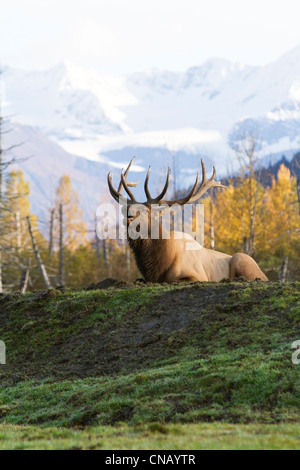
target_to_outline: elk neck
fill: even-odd
[[[141,239],[133,240],[129,238],[128,243],[134,254],[137,266],[146,282],[160,282],[164,279],[164,274],[168,271],[170,263],[169,249],[168,243],[171,240],[164,240],[160,239],[156,240],[146,239]]]

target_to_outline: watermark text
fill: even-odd
[[[0,365],[5,365],[6,363],[6,346],[4,342],[0,340]]]
[[[293,349],[297,350],[293,353],[292,358],[292,363],[295,365],[299,365],[300,363],[300,340],[298,340],[294,342],[293,341],[292,348]]]
[[[169,239],[182,240],[186,240],[186,249],[191,250],[200,249],[204,243],[204,204],[198,204],[194,206],[189,204],[183,205],[175,204],[171,206],[164,204],[159,205],[155,204],[148,206],[138,203],[127,206],[123,201],[116,210],[114,204],[102,204],[98,206],[96,214],[97,218],[97,237],[102,240],[109,239],[116,240],[114,239],[148,240]]]

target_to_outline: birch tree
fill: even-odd
[[[258,210],[262,208],[262,187],[260,183],[259,154],[260,143],[258,137],[254,134],[250,132],[237,137],[235,143],[232,147],[235,152],[239,165],[240,185],[242,188],[241,196],[244,202],[242,206],[243,208],[241,220],[242,229],[244,233],[243,238],[244,251],[252,257],[255,253],[256,225]]]

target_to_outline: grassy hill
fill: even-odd
[[[300,283],[280,284],[253,282],[221,283],[217,284],[133,285],[110,281],[86,290],[56,290],[0,297],[0,339],[6,342],[8,364],[0,367],[0,439],[2,448],[150,448],[229,448],[299,448],[300,398],[300,367],[292,364],[291,344],[300,338]]]

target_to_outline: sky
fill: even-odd
[[[0,64],[26,69],[46,69],[64,61],[70,61],[87,68],[91,68],[104,73],[123,74],[154,67],[180,71],[192,66],[199,65],[209,58],[218,57],[253,65],[264,65],[275,60],[290,49],[300,45],[300,31],[299,27],[300,9],[300,0],[132,0],[10,0],[2,3],[0,11]]]

